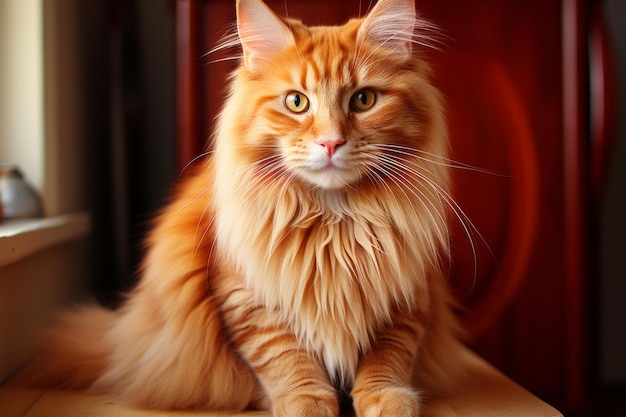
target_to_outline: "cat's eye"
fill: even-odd
[[[366,111],[372,108],[376,101],[376,95],[374,91],[370,89],[361,89],[352,96],[350,100],[350,106],[353,111],[360,112]]]
[[[292,91],[287,94],[285,98],[285,106],[291,111],[295,113],[302,113],[307,111],[309,107],[309,101],[307,97],[303,94],[296,91]]]

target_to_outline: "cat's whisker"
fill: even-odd
[[[434,191],[440,195],[443,200],[450,208],[464,230],[471,248],[474,261],[474,285],[477,278],[478,258],[477,248],[473,236],[475,233],[486,247],[494,260],[496,258],[486,240],[478,230],[478,229],[459,205],[450,195],[450,194],[434,181],[427,177],[425,174],[421,173],[407,165],[403,159],[398,158],[398,167],[408,174],[413,176],[416,180],[426,182]]]
[[[372,48],[366,57],[361,57],[360,52],[363,40],[357,46],[357,52],[355,61],[360,63],[359,70],[372,63],[370,59],[378,51],[385,48],[388,43],[393,41],[402,40],[424,48],[431,49],[441,53],[446,48],[446,44],[441,40],[442,32],[437,26],[423,19],[417,19],[414,23],[412,28],[407,27],[402,31],[397,31],[397,25],[393,22],[388,23],[388,35],[386,40]],[[384,27],[380,31],[384,33]]]
[[[390,188],[384,180],[381,175],[374,170],[367,170],[366,175],[371,181],[377,184],[385,191],[387,196],[393,200],[396,205],[400,204],[399,203],[398,198],[394,192]],[[411,207],[415,213],[415,209],[412,204]]]
[[[240,46],[240,42],[237,40],[230,44],[226,44],[220,45],[200,55],[199,60],[205,60],[209,56],[216,54],[219,52],[228,50],[232,49],[238,52],[235,56],[242,57]]]
[[[205,229],[199,240],[198,235],[203,221],[205,216],[211,205],[209,200],[205,205],[201,213],[197,222],[196,229],[194,236],[194,250],[191,259],[193,260],[197,254],[201,247],[203,241],[205,237],[209,230],[214,218],[210,220],[208,225]]]
[[[205,188],[192,199],[187,202],[182,206],[176,210],[171,213],[172,216],[176,215],[182,210],[186,209],[190,204],[194,203],[197,199],[202,197],[205,194],[210,191],[212,185],[209,185]],[[215,150],[211,150],[203,153],[198,156],[186,165],[178,176],[177,181],[179,180],[182,175],[184,170],[188,168],[193,162],[199,159],[211,154],[215,152]],[[243,148],[243,146],[230,146],[226,148],[232,149],[239,148]],[[244,166],[240,169],[246,169]],[[270,159],[271,157],[266,158]]]
[[[423,180],[432,185],[434,190],[440,194],[449,207],[463,229],[471,249],[473,260],[473,274],[472,289],[474,288],[478,275],[478,253],[476,244],[473,235],[475,233],[487,248],[494,260],[495,256],[482,234],[478,230],[467,214],[460,207],[457,202],[431,180],[421,174],[420,176]]]
[[[445,223],[445,220],[435,204],[426,194],[426,193],[417,186],[411,179],[395,173],[393,168],[398,168],[403,169],[404,167],[395,160],[385,155],[380,155],[380,161],[382,162],[381,166],[388,165],[390,169],[386,170],[386,174],[398,185],[402,185],[416,198],[420,201],[423,207],[427,208],[427,211],[433,223]],[[433,211],[438,214],[439,222],[432,213]],[[410,201],[407,195],[407,199]],[[429,203],[427,205],[425,201]]]
[[[502,174],[461,162],[457,161],[420,149],[398,145],[388,144],[378,144],[378,146],[396,153],[414,157],[430,163],[456,169],[472,171],[474,172],[501,177],[509,177],[508,175]],[[421,155],[421,154],[432,157],[430,159]]]
[[[422,166],[413,161],[406,161],[400,157],[396,157],[398,161],[402,161],[402,168],[416,176],[417,178],[426,182],[450,205],[453,210],[463,217],[464,221],[468,223],[473,231],[479,236],[482,242],[486,245],[490,252],[491,251],[484,237],[480,233],[469,217],[461,208],[454,198],[444,189],[441,186],[431,179],[424,173],[417,171],[418,168],[429,174],[431,173]],[[405,162],[413,166],[413,168],[409,166],[405,165]],[[491,253],[494,259],[495,259],[495,255]]]
[[[425,175],[404,164],[406,163],[410,164],[427,172],[421,165],[413,161],[407,161],[398,157],[399,168],[410,174],[415,176],[418,180],[423,181],[430,185],[441,197],[449,207],[463,229],[471,249],[474,263],[474,272],[472,289],[475,285],[478,273],[478,254],[476,244],[473,235],[477,235],[488,251],[493,259],[496,260],[496,257],[491,248],[484,237],[469,217],[452,196],[434,181],[430,179]],[[402,153],[406,155],[416,157],[418,156],[410,153]],[[426,159],[426,161],[436,164],[438,162]],[[479,172],[483,172],[481,169]]]
[[[176,179],[176,182],[178,182],[188,168],[198,161],[205,158],[206,157],[211,155],[214,151],[213,150],[209,150],[204,152],[203,152],[196,156],[183,167],[180,171]]]
[[[400,206],[400,204],[397,196],[386,181],[384,181],[383,176],[376,171],[370,169],[365,171],[365,175],[370,178],[372,182],[377,184],[385,191],[387,196],[393,200],[396,206]],[[375,244],[375,249],[384,254],[385,252],[383,248]],[[378,238],[372,234],[372,238],[376,241],[378,241]],[[410,204],[412,209],[414,209],[414,205]],[[364,154],[368,155],[367,153]]]
[[[450,207],[459,210],[465,220],[469,221],[469,218],[447,191],[446,191],[436,182],[431,179],[425,174],[426,173],[431,173],[426,168],[412,161],[389,154],[386,154],[387,162],[393,163],[396,168],[400,169],[405,173],[411,175],[416,180],[420,182],[425,182],[438,194],[447,202],[454,203],[454,207]],[[420,169],[425,172],[424,174],[416,169]]]
[[[247,181],[243,182],[237,179],[237,186],[233,194],[239,197],[240,205],[245,206],[246,214],[251,206],[250,201],[255,201],[263,196],[267,188],[276,185],[274,180],[280,179],[284,179],[284,167],[281,161],[281,157],[277,155],[263,159],[261,163],[258,161],[243,168],[248,171]],[[242,184],[246,187],[241,189]]]
[[[441,31],[435,26],[431,27],[423,26],[421,20],[416,26],[413,33],[403,33],[395,37],[396,40],[404,40],[418,46],[434,50],[441,53],[447,46],[441,39]]]
[[[238,54],[240,55],[234,55],[222,58],[209,61],[205,64],[213,64],[230,61],[241,61],[243,58],[243,54]]]
[[[171,213],[168,214],[171,216],[175,216],[179,214],[179,212],[180,212],[188,207],[192,204],[198,199],[204,195],[208,192],[209,192],[212,186],[210,183],[209,185],[200,192],[192,199],[188,201],[183,205],[176,210],[175,210]]]
[[[373,6],[375,0],[369,0],[368,5],[366,12],[367,15],[371,10]]]
[[[251,196],[254,200],[258,199],[274,179],[278,178],[280,174],[280,166],[277,164],[268,164],[264,170],[260,171],[256,169],[252,169],[255,173],[260,172],[260,175],[246,175],[248,181],[242,181],[238,179],[232,181],[237,181],[237,185],[235,189],[236,193],[233,193],[241,199],[241,204],[243,204],[247,201],[251,201]],[[253,166],[257,164],[250,164]],[[245,188],[241,188],[243,185]]]
[[[404,196],[416,218],[422,218],[421,213],[425,213],[430,219],[431,224],[445,224],[446,220],[441,213],[441,211],[432,199],[410,179],[405,177],[401,174],[397,174],[394,169],[396,167],[394,161],[385,161],[380,158],[376,168],[383,174],[385,178],[391,181]],[[442,243],[446,252],[449,242],[436,241],[435,239],[425,239],[422,244],[428,245],[432,253],[438,252]],[[383,185],[383,189],[388,189],[390,194],[394,194],[394,200],[397,202],[394,191],[392,191],[387,183],[381,177],[380,181]],[[412,202],[417,199],[425,210],[418,210]]]
[[[225,31],[223,35],[213,48],[201,55],[199,59],[203,59],[210,55],[212,55],[225,50],[236,49],[241,49],[241,42],[237,28],[235,24],[231,24]]]
[[[423,189],[419,188],[414,180],[407,178],[402,174],[402,170],[396,170],[396,162],[392,159],[385,160],[385,155],[376,155],[376,170],[370,170],[369,172],[379,178],[378,183],[393,196],[393,200],[397,202],[396,191],[392,191],[387,183],[377,171],[381,172],[385,178],[395,184],[398,189],[408,203],[415,217],[419,218],[423,212],[416,207],[413,202],[416,200],[420,202],[422,207],[426,210],[426,215],[430,218],[431,224],[446,224],[446,219],[441,215],[441,210]],[[434,240],[430,241],[432,251],[438,251]],[[446,241],[445,247],[449,246]]]
[[[405,199],[409,204],[413,212],[417,217],[418,213],[417,209],[413,203],[413,199],[409,197],[405,190],[408,184],[402,184],[398,182],[396,176],[393,172],[393,170],[388,167],[381,158],[381,155],[376,155],[376,160],[375,167],[383,173],[385,177],[391,180],[398,188],[403,195]],[[390,188],[388,183],[384,180],[382,176],[375,171],[377,170],[370,170],[379,178],[379,182],[388,193],[388,194],[392,196],[397,205],[398,203],[398,199],[395,192]]]

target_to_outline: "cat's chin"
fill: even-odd
[[[309,170],[302,172],[298,175],[308,183],[322,189],[335,190],[349,188],[360,179],[360,175],[354,172],[334,168],[318,170]]]

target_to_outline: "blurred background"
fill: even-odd
[[[626,415],[626,163],[626,2],[621,0],[503,1],[422,0],[418,6],[424,16],[443,28],[442,50],[425,52],[435,64],[435,80],[447,96],[454,159],[499,174],[455,173],[456,197],[486,242],[476,235],[478,260],[474,260],[461,230],[455,241],[456,264],[450,276],[458,296],[469,308],[463,320],[472,333],[471,346],[520,384],[570,415]],[[232,0],[0,0],[0,163],[18,163],[43,195],[49,217],[82,209],[91,215],[91,232],[86,243],[84,283],[104,304],[117,305],[121,293],[132,286],[143,251],[141,242],[153,216],[167,200],[185,165],[204,149],[214,116],[222,103],[224,77],[231,64],[215,62],[220,55],[206,55],[235,19]],[[311,23],[338,23],[360,12],[359,1],[288,1],[289,13]],[[285,10],[285,1],[267,1],[279,14]]]

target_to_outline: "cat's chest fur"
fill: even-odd
[[[394,208],[382,206],[381,201],[350,201],[346,199],[320,203],[286,193],[271,210],[253,210],[257,215],[252,218],[241,213],[237,221],[228,221],[238,208],[233,207],[226,218],[218,219],[219,234],[226,238],[252,297],[259,303],[276,313],[292,330],[304,346],[323,361],[330,375],[340,383],[351,385],[360,357],[370,348],[378,329],[388,323],[397,309],[411,306],[420,291],[424,291],[423,262],[417,249],[400,229],[401,225],[388,212]]]

